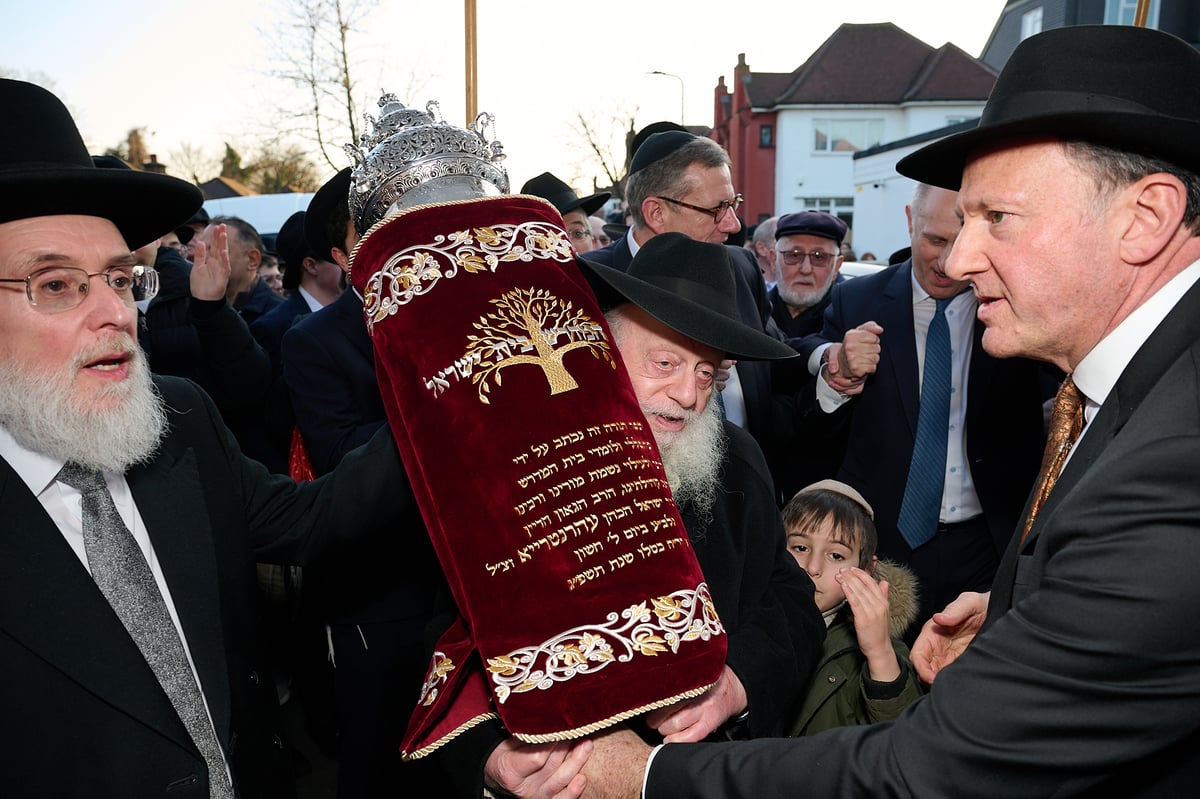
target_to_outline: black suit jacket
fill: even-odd
[[[284,335],[281,347],[285,381],[288,388],[295,417],[316,474],[323,474],[333,469],[345,454],[368,440],[386,422],[386,413],[377,382],[372,345],[363,316],[362,302],[352,289],[347,289],[334,302],[301,320]]]
[[[397,509],[415,509],[393,441],[383,433],[327,479],[298,487],[243,456],[210,400],[186,380],[157,377],[168,411],[170,430],[151,462],[131,469],[126,476],[169,585],[213,720],[242,797],[274,796],[291,791],[283,749],[274,731],[275,688],[258,655],[254,607],[256,562],[304,562],[335,545],[362,536],[376,518]],[[208,797],[208,770],[147,664],[88,573],[32,493],[6,462],[0,462],[0,665],[0,700],[6,731],[0,753],[5,795],[71,797]]]
[[[250,328],[251,333],[270,357],[274,374],[278,375],[281,369],[280,362],[281,341],[284,335],[294,324],[311,313],[308,303],[297,289],[290,294],[284,302],[274,307],[251,323]]]
[[[830,423],[847,425],[844,457],[837,477],[859,489],[874,507],[880,556],[908,563],[911,551],[896,526],[914,445],[919,406],[920,385],[912,310],[911,260],[872,275],[848,280],[834,290],[821,335],[827,341],[840,342],[846,331],[872,319],[883,327],[881,357],[875,374],[868,379],[862,393],[834,413]],[[1042,404],[1047,392],[1041,365],[1026,359],[995,359],[981,347],[982,325],[976,320],[968,374],[966,413],[966,440],[968,464],[997,553],[1005,551],[1039,467],[1044,444]]]
[[[1200,641],[1192,621],[1200,615],[1200,586],[1194,576],[1200,548],[1200,289],[1198,284],[1181,300],[1133,358],[1084,434],[1023,546],[1014,539],[997,572],[986,625],[963,655],[939,675],[931,691],[894,723],[844,729],[805,739],[751,743],[732,747],[668,747],[659,752],[650,771],[647,799],[679,796],[685,784],[690,797],[879,796],[1067,797],[1084,796],[1178,797],[1192,795],[1200,778]]]
[[[771,307],[762,273],[753,255],[743,247],[727,246],[733,267],[737,313],[740,321],[779,340],[784,339],[771,316]],[[772,363],[764,361],[742,361],[737,364],[737,371],[744,395],[747,415],[747,428],[761,447],[765,447],[772,437],[771,406],[772,384]],[[581,254],[582,258],[627,272],[632,256],[628,240],[631,233],[604,248]]]

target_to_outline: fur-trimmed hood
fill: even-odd
[[[889,631],[891,638],[900,638],[904,632],[915,619],[919,608],[919,585],[915,573],[904,565],[880,559],[877,564],[876,573],[877,580],[889,582],[888,598],[890,611]]]

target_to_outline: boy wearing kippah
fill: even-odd
[[[916,579],[910,570],[898,564],[878,561],[872,508],[854,488],[835,480],[824,480],[800,490],[782,511],[787,537],[786,547],[815,583],[815,598],[828,629],[821,661],[789,730],[791,737],[809,735],[826,729],[894,719],[923,692],[908,659],[909,651],[899,636],[915,616],[917,608]]]

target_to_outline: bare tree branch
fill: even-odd
[[[577,112],[576,123],[571,129],[590,153],[586,158],[588,164],[599,166],[612,187],[619,187],[625,175],[626,147],[626,129],[634,129],[637,108],[630,112],[619,110],[610,117],[599,119],[594,115],[586,115],[582,112]]]

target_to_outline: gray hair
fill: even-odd
[[[1099,202],[1106,202],[1116,192],[1149,175],[1157,173],[1165,173],[1177,178],[1184,184],[1186,195],[1186,206],[1182,222],[1193,234],[1200,235],[1200,175],[1193,171],[1184,169],[1166,161],[1086,141],[1071,140],[1063,142],[1064,152],[1091,175],[1100,191]]]
[[[755,244],[761,243],[769,246],[774,242],[779,218],[778,216],[774,216],[759,223],[755,228],[752,240]]]
[[[625,187],[625,197],[635,226],[645,226],[645,220],[642,213],[642,204],[646,198],[656,196],[680,197],[695,188],[693,179],[686,175],[686,170],[695,163],[705,168],[728,167],[732,165],[728,153],[716,142],[705,137],[696,137],[668,155],[627,176]]]

